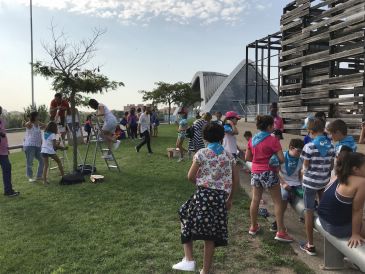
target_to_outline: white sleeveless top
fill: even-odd
[[[32,128],[26,128],[26,131],[24,139],[23,146],[28,146],[41,147],[42,143],[42,136],[40,127],[33,124],[32,123]]]

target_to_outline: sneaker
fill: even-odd
[[[316,254],[315,246],[311,246],[309,247],[307,242],[303,242],[301,243],[300,244],[300,249],[306,252],[308,255],[315,256]]]
[[[188,261],[184,258],[182,261],[172,266],[172,269],[176,270],[187,271],[195,272],[196,266],[196,265],[195,261]]]
[[[139,152],[139,150],[137,146],[135,146],[135,149],[138,154]]]
[[[105,154],[107,155],[103,155],[102,158],[105,160],[113,160],[113,158],[111,154]]]
[[[33,183],[36,182],[36,179],[30,178],[28,180],[29,183]]]
[[[17,191],[13,191],[9,193],[5,193],[4,195],[8,197],[13,197],[21,195],[19,194],[21,193]]]
[[[180,158],[176,161],[179,162],[185,161],[184,160],[184,158]]]
[[[253,236],[255,236],[260,230],[261,229],[259,224],[258,224],[254,227],[250,227],[250,228],[248,233]]]
[[[113,149],[116,150],[118,149],[121,143],[121,141],[119,140],[117,140],[116,143],[113,144]]]
[[[271,225],[270,230],[272,232],[277,232],[277,224],[275,220]]]
[[[292,242],[295,240],[286,232],[277,232],[275,237],[274,239],[278,241],[285,242]]]

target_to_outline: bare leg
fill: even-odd
[[[112,147],[112,144],[116,142],[116,140],[113,136],[113,133],[112,133],[108,131],[103,131],[102,134],[104,139],[107,144],[108,147],[111,151]]]
[[[57,164],[60,171],[61,176],[64,176],[64,171],[63,166],[61,161],[57,155],[53,155],[55,156],[52,156],[52,158]]]
[[[313,217],[313,210],[308,210],[308,208],[305,212],[305,225],[307,237],[308,243],[309,245],[313,245],[313,224],[314,226]]]
[[[256,226],[257,224],[257,220],[258,210],[259,206],[263,191],[263,188],[261,187],[257,187],[253,186],[252,189],[252,198],[250,208],[251,226],[251,228]]]
[[[176,147],[179,148],[180,156],[182,159],[184,155],[184,151],[182,146],[183,142],[183,139],[182,141],[179,137],[177,140]]]
[[[184,250],[185,258],[187,261],[191,261],[195,260],[193,258],[193,243],[191,240],[191,242],[184,244],[183,245]]]
[[[204,241],[204,253],[203,270],[200,272],[203,274],[209,274],[210,269],[212,264],[213,258],[214,253],[215,245],[213,241]]]
[[[281,193],[280,184],[277,184],[270,188],[269,189],[270,194],[274,203],[274,208],[275,216],[278,228],[278,232],[285,232],[285,228],[283,219],[283,215],[282,198]]]
[[[48,157],[44,157],[43,160],[44,160],[43,175],[43,180],[44,184],[47,184],[47,177],[49,166],[49,159]]]

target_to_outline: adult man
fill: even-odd
[[[151,112],[151,108],[150,107],[146,107],[144,112],[141,115],[138,122],[139,131],[142,138],[142,142],[135,147],[137,153],[139,151],[143,145],[147,144],[148,153],[151,154],[152,154],[152,152],[150,142],[151,119],[150,116]]]
[[[0,164],[2,171],[3,177],[4,191],[4,195],[10,197],[18,196],[20,193],[16,191],[13,190],[11,180],[11,164],[8,157],[9,153],[8,146],[8,142],[5,129],[5,121],[0,118]],[[2,108],[0,105],[0,116],[2,115]]]
[[[53,100],[51,101],[50,108],[50,120],[53,121],[57,118],[55,117],[59,117],[60,121],[59,123],[64,127],[65,126],[66,112],[69,113],[70,113],[70,106],[67,100],[63,99],[61,93],[56,93]]]

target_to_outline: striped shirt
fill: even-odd
[[[309,188],[317,190],[324,189],[330,180],[332,165],[334,160],[335,154],[335,150],[333,146],[329,149],[326,156],[321,156],[319,151],[316,147],[312,141],[304,146],[301,157],[303,161],[308,159],[309,163],[308,169],[304,172],[303,177],[303,186]]]

